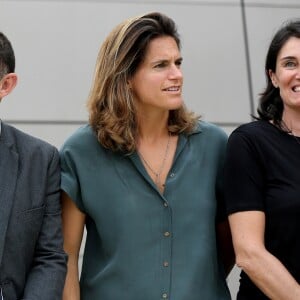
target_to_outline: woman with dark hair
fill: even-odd
[[[237,264],[242,270],[239,290],[237,299],[244,300],[276,299],[281,300],[300,300],[300,241],[299,237],[300,227],[300,82],[300,18],[284,24],[273,37],[266,58],[265,70],[267,85],[260,98],[257,120],[241,126],[234,131],[229,138],[225,168],[225,197],[236,257]]]
[[[232,265],[233,251],[228,223],[221,204],[223,198],[221,177],[227,139],[226,134],[214,125],[201,121],[184,107],[182,96],[183,75],[181,69],[180,39],[173,20],[161,13],[150,13],[124,21],[111,32],[100,49],[96,66],[95,75],[88,102],[89,114],[89,124],[80,128],[66,141],[61,150],[62,180],[61,187],[64,192],[62,198],[65,250],[69,255],[68,270],[63,299],[79,300],[150,300],[161,299],[184,300],[229,300],[230,296],[225,279]],[[78,275],[78,256],[85,224],[87,231],[80,285]]]

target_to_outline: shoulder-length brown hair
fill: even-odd
[[[95,132],[101,145],[113,151],[120,151],[130,153],[136,149],[136,139],[138,132],[136,115],[136,111],[132,95],[128,85],[128,81],[135,73],[140,64],[144,58],[149,42],[155,38],[162,36],[172,36],[180,49],[180,39],[174,21],[165,15],[155,12],[132,18],[127,20],[117,26],[108,36],[102,45],[98,55],[93,83],[88,100],[89,120],[90,124]],[[170,111],[168,123],[169,129],[173,134],[188,133],[192,131],[198,119],[193,112],[188,112],[183,104],[179,109]]]

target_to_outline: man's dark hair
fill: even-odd
[[[0,33],[0,80],[5,74],[12,73],[15,71],[15,58],[14,51],[10,42],[6,36],[1,32]]]

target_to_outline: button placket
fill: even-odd
[[[162,228],[163,230],[161,234],[162,240],[161,264],[162,272],[162,279],[163,277],[162,284],[162,299],[169,299],[171,282],[171,267],[172,259],[171,255],[172,251],[171,252],[172,244],[172,211],[167,201],[162,204],[164,205],[163,216],[163,221]]]
[[[170,264],[166,261],[164,261],[163,264],[164,267],[168,267],[169,265]]]

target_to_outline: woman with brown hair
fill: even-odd
[[[221,177],[226,139],[226,134],[214,125],[201,121],[185,108],[182,97],[183,75],[181,69],[180,39],[173,20],[160,13],[150,13],[124,21],[113,30],[104,42],[99,52],[93,84],[88,103],[90,119],[89,125],[83,126],[67,140],[61,150],[63,223],[65,239],[65,249],[69,256],[69,266],[63,299],[148,300],[161,299],[184,300],[213,299],[230,299],[224,273],[231,268],[231,241],[227,225],[218,202],[222,200]],[[87,238],[84,253],[83,264],[79,288],[78,267],[78,255],[85,224],[87,231]],[[226,262],[222,266],[220,253]],[[224,248],[218,253],[217,244]]]

